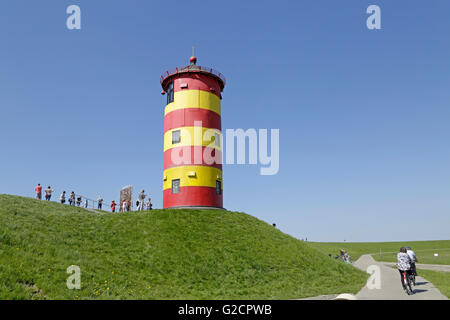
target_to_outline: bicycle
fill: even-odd
[[[410,279],[410,280],[415,287],[416,284],[416,276],[414,270],[414,266],[411,264],[410,274],[408,275]]]
[[[413,293],[412,287],[411,274],[410,274],[405,270],[404,272],[403,270],[401,271],[405,290],[408,295],[412,295]]]

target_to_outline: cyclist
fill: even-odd
[[[410,257],[407,253],[407,249],[405,247],[401,247],[399,252],[397,256],[398,261],[397,266],[401,276],[401,281],[403,289],[409,293],[409,289],[406,287],[405,282],[405,275],[408,276],[411,272],[411,261],[412,261]]]
[[[409,256],[411,260],[411,266],[413,269],[414,275],[417,276],[417,273],[416,266],[415,262],[418,262],[418,260],[416,255],[414,251],[412,250],[410,246],[407,246],[406,249],[407,249],[407,253]]]

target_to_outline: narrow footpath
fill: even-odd
[[[400,275],[397,269],[395,269],[389,264],[375,261],[371,255],[362,255],[354,264],[354,266],[366,272],[367,268],[372,265],[376,265],[380,268],[381,282],[380,289],[369,289],[366,284],[355,297],[359,300],[449,300],[432,284],[420,276],[416,277],[416,286],[413,287],[414,295],[407,295],[402,288],[400,280]]]

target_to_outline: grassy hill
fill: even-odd
[[[358,259],[361,254],[372,254],[376,261],[397,262],[397,254],[401,246],[410,246],[415,251],[420,263],[431,264],[443,264],[450,265],[450,240],[438,240],[436,241],[415,241],[393,242],[377,242],[355,243],[325,243],[313,242],[309,243],[310,246],[319,250],[324,253],[335,255],[339,253],[339,249],[347,250],[354,260]],[[439,255],[437,258],[433,255],[436,253]]]
[[[0,195],[0,299],[292,299],[318,295],[347,292],[356,293],[364,284],[368,275],[329,257],[304,243],[247,214],[217,210],[156,210],[138,213],[94,214],[78,208],[13,196]],[[81,267],[81,290],[69,290],[66,286],[68,275],[66,271],[71,264]]]

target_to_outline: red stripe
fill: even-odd
[[[163,191],[163,208],[177,207],[186,206],[201,206],[216,207],[223,208],[223,195],[217,195],[215,188],[207,187],[181,187],[179,193],[173,195],[171,189],[167,189]]]
[[[169,149],[164,152],[164,170],[173,167],[190,165],[197,165],[213,167],[222,170],[222,163],[207,164],[203,158],[204,153],[207,148],[208,156],[210,153],[212,157],[216,157],[221,160],[222,154],[219,150],[212,148],[208,147],[196,146],[186,146],[182,147],[177,147]],[[196,152],[202,155],[201,163],[195,164],[195,158]],[[179,159],[187,159],[186,163],[177,163]],[[190,155],[188,154],[190,150]],[[186,157],[184,158],[184,154]]]
[[[194,122],[201,121],[201,126],[205,128],[210,128],[214,129],[221,130],[221,116],[215,112],[209,110],[197,108],[187,108],[185,109],[181,109],[175,110],[169,113],[165,116],[164,123],[164,133],[172,129],[187,126],[185,127],[190,127],[194,126]]]
[[[182,74],[178,76],[174,79],[174,92],[185,90],[200,90],[209,92],[215,94],[221,99],[221,91],[219,83],[215,78],[199,73],[190,73],[188,74]]]

